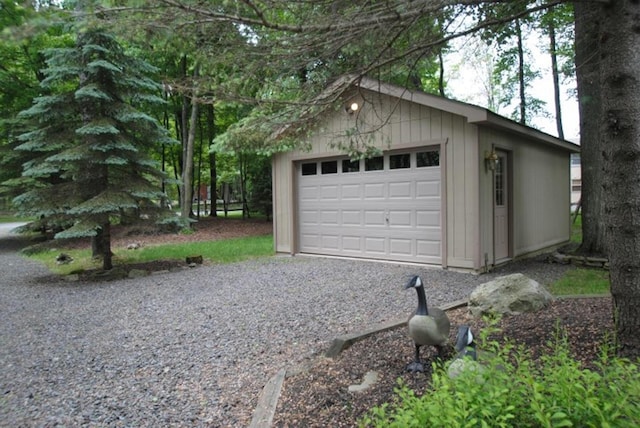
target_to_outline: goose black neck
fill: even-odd
[[[422,285],[416,288],[416,289],[418,297],[418,307],[416,313],[418,315],[428,315],[428,312],[425,292],[423,287]]]

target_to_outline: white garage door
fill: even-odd
[[[335,159],[301,162],[297,165],[298,187],[299,251],[303,253],[369,258],[411,262],[441,264],[441,180],[438,150],[426,149],[387,153],[383,156],[352,162],[347,159]]]

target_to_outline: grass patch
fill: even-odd
[[[130,250],[122,249],[114,250],[114,266],[163,260],[177,260],[184,261],[187,256],[202,255],[204,260],[210,263],[217,263],[221,264],[238,262],[249,259],[273,255],[273,237],[269,235],[215,241],[192,242],[177,244],[171,244],[143,247],[137,250]],[[64,265],[58,265],[55,259],[61,250],[48,250],[44,252],[29,254],[29,257],[45,264],[52,272],[63,275],[75,272],[102,268],[102,260],[92,260],[90,249],[82,250],[67,250],[61,251],[75,259],[72,263]]]
[[[28,222],[32,220],[31,218],[23,218],[17,217],[11,214],[4,213],[0,213],[0,223],[9,223],[24,222]]]
[[[269,235],[215,241],[192,242],[183,244],[172,244],[144,247],[136,251],[124,250],[117,252],[118,260],[128,263],[136,263],[157,260],[177,259],[184,260],[186,256],[202,255],[204,259],[214,263],[231,263],[253,258],[273,255],[273,237]]]
[[[581,214],[578,214],[574,222],[573,219],[573,213],[572,216],[572,231],[570,240],[572,243],[581,244],[582,242],[582,231]]]
[[[563,277],[549,286],[549,291],[555,295],[570,295],[593,294],[608,294],[610,290],[609,272],[604,270],[584,268],[578,268],[567,271]]]

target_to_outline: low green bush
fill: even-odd
[[[521,347],[486,340],[487,335],[481,332],[481,343],[491,351],[479,370],[464,370],[457,378],[451,379],[446,371],[450,363],[434,366],[430,388],[421,397],[401,382],[395,391],[396,400],[374,408],[358,423],[362,427],[635,427],[640,426],[640,374],[637,363],[614,357],[610,348],[603,349],[594,369],[585,368],[570,355],[568,343],[564,335],[558,333],[555,343],[550,344],[554,351],[536,361]]]

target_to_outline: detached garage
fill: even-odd
[[[336,108],[327,110],[302,146],[309,149],[276,154],[273,161],[274,227],[275,250],[280,253],[321,255],[404,262],[481,271],[520,256],[566,243],[570,236],[570,154],[578,151],[578,146],[516,123],[475,106],[363,78],[355,84]],[[363,151],[366,155],[349,157],[345,154]]]

